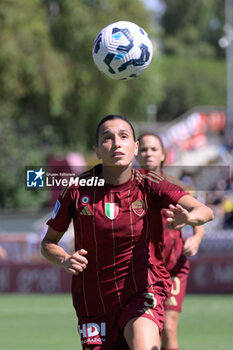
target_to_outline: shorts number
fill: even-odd
[[[153,293],[144,293],[144,295],[148,300],[150,302],[145,301],[144,303],[145,307],[150,308],[155,308],[157,304],[157,302],[156,298],[155,298]]]
[[[157,302],[156,298],[155,298],[153,293],[146,293],[142,294],[146,297],[147,301],[144,302],[144,306],[145,306],[143,309],[139,310],[139,312],[144,313],[150,314],[153,318],[153,313],[151,309],[155,308],[157,304]]]
[[[180,292],[180,279],[176,276],[177,277],[173,277],[172,280],[172,285],[171,294],[174,295],[178,295]]]

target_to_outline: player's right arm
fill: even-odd
[[[189,237],[184,240],[183,253],[186,255],[191,257],[192,256],[196,255],[199,249],[199,247],[204,236],[204,227],[203,225],[201,226],[194,226],[193,229],[193,235]]]
[[[41,252],[44,257],[50,262],[54,264],[64,268],[68,272],[74,275],[78,275],[81,272],[87,267],[88,261],[85,257],[87,251],[83,249],[78,250],[74,254],[70,255],[61,247],[58,243],[61,238],[63,233],[56,231],[50,227],[49,227],[47,232],[41,244]]]

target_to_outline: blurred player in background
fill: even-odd
[[[180,230],[171,230],[165,227],[164,228],[164,262],[165,266],[172,278],[172,288],[170,296],[166,299],[165,303],[164,326],[162,334],[162,350],[178,350],[178,327],[179,315],[181,311],[183,299],[185,295],[190,266],[189,262],[186,256],[194,256],[198,251],[198,249],[204,235],[204,226],[196,226],[192,228],[194,235],[183,240]],[[164,173],[162,169],[166,156],[165,150],[162,141],[158,135],[151,133],[144,133],[138,138],[139,144],[139,150],[137,159],[141,167],[152,170],[154,170],[170,182],[184,188],[184,184],[180,181]]]
[[[105,180],[104,186],[84,186],[74,185],[65,189],[57,202],[52,217],[48,222],[48,230],[42,242],[42,253],[50,262],[60,266],[73,275],[72,284],[73,303],[78,317],[78,327],[83,349],[102,350],[149,350],[158,350],[160,346],[160,333],[163,324],[164,302],[170,291],[171,284],[170,277],[163,264],[162,247],[162,226],[161,209],[164,208],[168,225],[177,229],[187,224],[203,224],[213,218],[212,210],[189,195],[181,188],[168,182],[153,171],[132,169],[132,162],[138,151],[138,143],[135,138],[135,132],[130,122],[122,116],[110,115],[101,120],[96,131],[97,140],[95,150],[98,157],[102,162],[83,175],[83,180],[95,176]],[[70,255],[57,244],[73,219],[75,238],[75,253]],[[154,238],[152,243],[152,233]]]

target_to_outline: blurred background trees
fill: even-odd
[[[163,72],[165,95],[163,100],[158,107],[158,120],[161,121],[173,119],[195,106],[202,105],[207,105],[226,106],[226,80],[225,51],[219,46],[218,41],[224,33],[224,2],[220,0],[213,1],[209,0],[186,1],[178,0],[171,1],[165,0],[163,2],[165,10],[160,20],[161,28],[161,45],[163,56]]]
[[[41,207],[47,204],[47,192],[25,191],[25,166],[44,165],[50,155],[57,153],[65,154],[70,151],[77,151],[84,153],[90,150],[94,144],[95,126],[102,117],[110,113],[122,114],[134,121],[147,119],[147,106],[152,104],[157,106],[157,118],[162,121],[174,119],[187,110],[197,105],[224,105],[226,100],[225,93],[225,66],[224,53],[218,46],[218,39],[223,34],[224,8],[222,1],[200,0],[195,1],[187,0],[163,0],[165,11],[158,17],[156,10],[148,10],[142,0],[80,0],[76,1],[64,0],[37,0],[31,1],[1,0],[0,5],[0,148],[0,208]],[[106,25],[117,20],[127,20],[137,23],[148,32],[156,47],[155,54],[149,69],[136,79],[126,82],[110,80],[98,71],[92,60],[91,48],[96,35]]]

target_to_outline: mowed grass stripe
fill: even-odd
[[[32,294],[26,295],[10,294],[6,295],[2,294],[0,298],[0,350],[80,350],[81,348],[78,334],[77,333],[77,319],[72,304],[71,295],[56,294],[52,295]]]
[[[179,334],[180,344],[180,350],[233,350],[233,295],[223,295],[187,295],[184,302],[183,309],[180,318]]]
[[[55,294],[51,295],[37,294],[22,295],[16,294],[1,294],[0,301],[0,350],[81,350],[80,342],[77,332],[77,319],[72,304],[71,296],[67,294]],[[187,295],[185,300],[180,318],[179,336],[180,342],[180,350],[233,350],[233,295]]]

